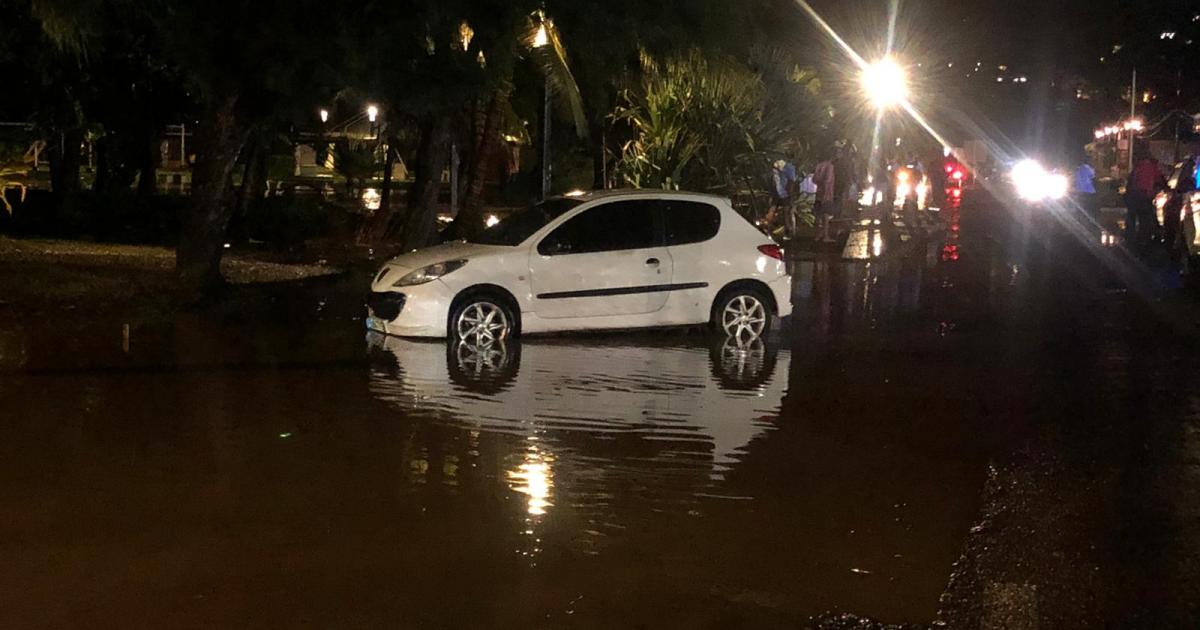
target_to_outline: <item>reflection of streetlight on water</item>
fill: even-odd
[[[537,437],[532,435],[527,438],[529,445],[523,455],[521,463],[507,474],[509,484],[512,490],[526,496],[524,527],[523,534],[529,538],[526,550],[518,549],[518,553],[533,559],[541,552],[541,538],[537,531],[537,527],[553,505],[551,499],[553,485],[552,464],[554,460],[552,455],[543,451],[537,444]]]
[[[509,480],[514,483],[513,490],[527,496],[527,512],[530,517],[539,517],[545,515],[547,508],[551,507],[550,497],[553,484],[550,464],[553,462],[553,457],[540,451],[536,445],[531,445],[524,457],[524,461],[513,471],[508,474]]]

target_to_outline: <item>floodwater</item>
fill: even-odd
[[[693,331],[534,338],[486,348],[389,338],[365,333],[355,300],[305,291],[250,317],[186,317],[159,326],[100,321],[67,330],[42,325],[0,332],[0,557],[0,627],[751,627],[795,625],[823,615],[847,613],[889,623],[930,623],[978,513],[990,461],[1026,429],[1015,410],[1030,402],[1031,372],[1012,340],[1026,319],[1027,273],[1010,247],[960,242],[956,208],[944,239],[898,243],[890,253],[796,261],[793,273],[796,314],[765,342],[743,347]]]

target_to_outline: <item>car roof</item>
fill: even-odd
[[[711,203],[720,202],[729,203],[729,197],[704,193],[650,189],[612,189],[606,190],[579,191],[558,197],[564,199],[576,200],[582,203],[591,201],[619,199],[625,197],[631,197],[703,201]]]

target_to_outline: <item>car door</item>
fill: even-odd
[[[663,202],[665,241],[674,263],[673,282],[680,291],[705,288],[713,279],[714,269],[723,269],[729,267],[728,251],[722,251],[714,240],[721,228],[721,212],[716,206],[701,201],[673,200]]]
[[[534,297],[534,309],[540,318],[557,318],[623,316],[653,313],[663,308],[672,282],[673,262],[663,240],[660,206],[656,200],[618,200],[588,208],[559,226],[539,242],[530,254],[530,279]]]

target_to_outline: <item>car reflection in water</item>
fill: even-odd
[[[384,360],[371,372],[371,393],[410,415],[426,414],[455,426],[482,431],[521,435],[539,443],[541,457],[588,457],[586,442],[635,436],[655,453],[642,461],[669,462],[691,469],[706,468],[712,480],[719,480],[749,442],[768,427],[778,411],[785,390],[789,353],[777,351],[760,339],[740,343],[732,338],[714,340],[708,347],[690,345],[632,345],[589,338],[586,345],[569,341],[500,342],[483,344],[412,341],[369,332],[368,343]]]

